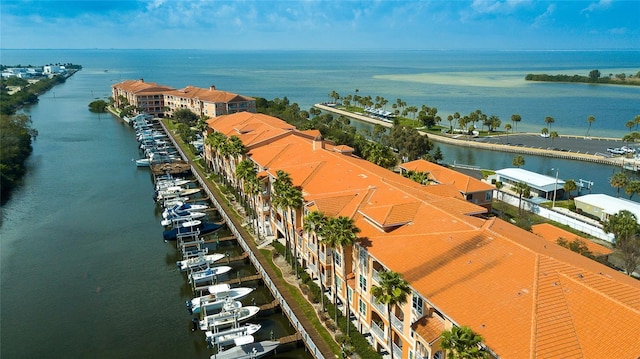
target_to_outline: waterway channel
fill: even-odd
[[[152,199],[153,191],[152,177],[147,169],[137,168],[132,160],[140,157],[133,129],[110,115],[90,113],[87,109],[95,77],[90,73],[80,72],[42,96],[38,104],[26,109],[39,133],[24,184],[2,208],[1,243],[1,358],[119,358],[142,357],[171,358],[208,358],[214,351],[206,345],[203,332],[192,332],[191,317],[184,304],[193,294],[184,274],[177,269],[175,263],[180,257],[175,245],[163,242],[160,211]],[[286,317],[278,311],[256,318],[262,327],[255,340],[284,336],[294,332]],[[245,301],[258,305],[270,302],[273,298],[261,282],[242,283],[257,288]],[[235,241],[212,243],[212,249],[235,255],[243,252]],[[312,358],[303,347],[276,353],[275,358]],[[248,262],[233,263],[234,272],[242,276],[256,271]],[[230,233],[224,228],[218,235],[222,237]]]

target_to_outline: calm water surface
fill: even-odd
[[[152,200],[153,185],[148,170],[137,168],[132,160],[140,157],[133,130],[110,115],[91,114],[86,108],[92,98],[91,91],[105,74],[82,71],[40,98],[40,103],[26,110],[39,132],[24,185],[2,209],[3,224],[0,228],[1,252],[1,358],[81,358],[90,357],[113,358],[146,357],[171,358],[206,358],[214,352],[207,348],[202,332],[191,333],[191,318],[183,303],[192,296],[184,274],[176,270],[175,261],[180,258],[173,244],[163,242],[160,212]],[[277,338],[293,332],[285,317],[277,313],[254,320],[264,326],[256,336],[257,340],[269,339],[272,330]],[[261,304],[271,301],[269,292],[257,283],[247,283],[258,289],[245,300]],[[310,358],[303,348],[277,354],[278,358]],[[240,251],[236,244],[226,242],[217,250],[234,254]],[[254,273],[253,267],[234,263],[234,271],[246,275]]]
[[[361,96],[383,96],[392,103],[399,97],[411,105],[437,106],[442,117],[457,111],[463,114],[479,109],[499,116],[506,123],[513,112],[523,115],[518,130],[539,132],[547,115],[555,118],[554,129],[561,134],[585,134],[588,115],[597,116],[591,130],[593,136],[621,137],[627,131],[623,124],[640,113],[640,88],[575,84],[526,83],[523,79],[527,72],[586,74],[597,67],[603,73],[636,73],[639,69],[639,51],[609,52],[450,52],[446,51],[360,52],[253,52],[93,50],[2,50],[2,64],[42,65],[57,62],[82,64],[84,69],[40,98],[40,103],[26,110],[39,133],[24,184],[2,209],[1,244],[1,358],[159,357],[164,358],[208,357],[212,351],[206,348],[202,333],[191,333],[190,317],[183,306],[191,294],[183,275],[175,269],[176,249],[161,240],[160,214],[152,200],[152,183],[148,171],[137,169],[131,160],[140,157],[132,130],[109,115],[91,114],[86,107],[91,100],[110,96],[110,85],[125,80],[139,78],[180,88],[189,85],[217,88],[249,96],[288,98],[305,109],[318,102],[326,101],[331,90],[346,96],[358,89]],[[615,167],[527,156],[525,169],[547,174],[559,167],[561,177],[595,181],[594,192],[615,194],[607,182]],[[463,163],[494,169],[511,166],[512,154],[440,145],[447,163]],[[290,329],[285,320],[278,314],[261,319],[263,326],[277,335]],[[281,357],[304,357],[304,350],[277,354]],[[255,292],[256,303],[269,298],[263,289]],[[264,329],[259,340],[270,336]],[[244,273],[252,268],[236,268]]]

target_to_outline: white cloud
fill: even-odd
[[[548,24],[553,23],[553,19],[552,16],[555,11],[556,7],[556,4],[552,4],[547,7],[547,8],[544,13],[536,17],[532,25],[532,27],[536,28],[543,27]]]
[[[589,13],[609,8],[611,5],[612,0],[599,0],[601,1],[591,3],[585,8],[580,11],[581,14],[585,13]]]

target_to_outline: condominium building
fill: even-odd
[[[214,118],[218,116],[240,112],[256,112],[256,106],[255,99],[216,89],[215,86],[211,86],[207,89],[189,86],[182,89],[175,90],[164,93],[164,102],[166,107],[166,114],[172,116],[175,111],[181,109],[187,109],[202,117]]]
[[[317,130],[301,131],[279,119],[265,115],[242,112],[213,118],[207,121],[209,136],[237,137],[247,150],[221,154],[215,147],[207,146],[204,153],[207,164],[242,190],[244,186],[236,176],[236,165],[243,160],[251,160],[261,184],[259,190],[247,194],[258,215],[257,227],[261,236],[272,235],[282,241],[290,239],[289,248],[302,266],[338,298],[338,307],[345,312],[348,304],[352,320],[376,350],[394,354],[394,358],[444,359],[446,355],[441,346],[441,333],[455,326],[467,326],[483,337],[482,348],[493,358],[637,358],[640,354],[640,282],[498,218],[488,216],[487,208],[474,203],[451,184],[420,184],[355,156],[352,148],[325,141]],[[305,214],[318,210],[328,217],[349,217],[360,230],[357,241],[352,245],[331,249],[318,235],[303,230]],[[371,288],[379,284],[382,271],[395,271],[410,285],[411,292],[406,303],[388,307],[377,303]],[[301,190],[304,202],[300,208],[277,208],[272,204],[273,186],[280,170],[288,174],[294,186]]]
[[[144,113],[158,117],[172,116],[177,109],[188,109],[200,117],[213,118],[222,115],[245,111],[256,113],[256,106],[255,99],[224,91],[216,90],[214,85],[207,89],[190,86],[177,90],[170,87],[144,81],[144,79],[123,81],[112,86],[112,97],[117,108],[123,105],[133,106],[135,114]]]

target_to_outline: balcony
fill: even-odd
[[[381,281],[379,274],[379,272],[374,269],[373,271],[372,269],[372,278],[375,282],[380,283]]]
[[[319,259],[322,263],[326,263],[327,257],[325,252],[321,251],[319,253]]]
[[[308,241],[307,246],[310,252],[315,253],[317,252],[317,245],[310,242],[309,243]]]
[[[372,322],[371,325],[371,333],[372,333],[380,339],[384,340],[386,344],[386,332],[381,328],[374,322]]]
[[[403,330],[404,322],[399,319],[394,315],[392,313],[391,318],[392,325],[398,330],[398,331],[403,332]]]
[[[386,305],[380,304],[376,302],[376,297],[372,295],[371,298],[371,303],[376,310],[382,315],[383,315],[385,318],[387,314]]]
[[[393,348],[393,354],[394,358],[402,358],[402,348],[398,347],[395,343],[392,344]]]

